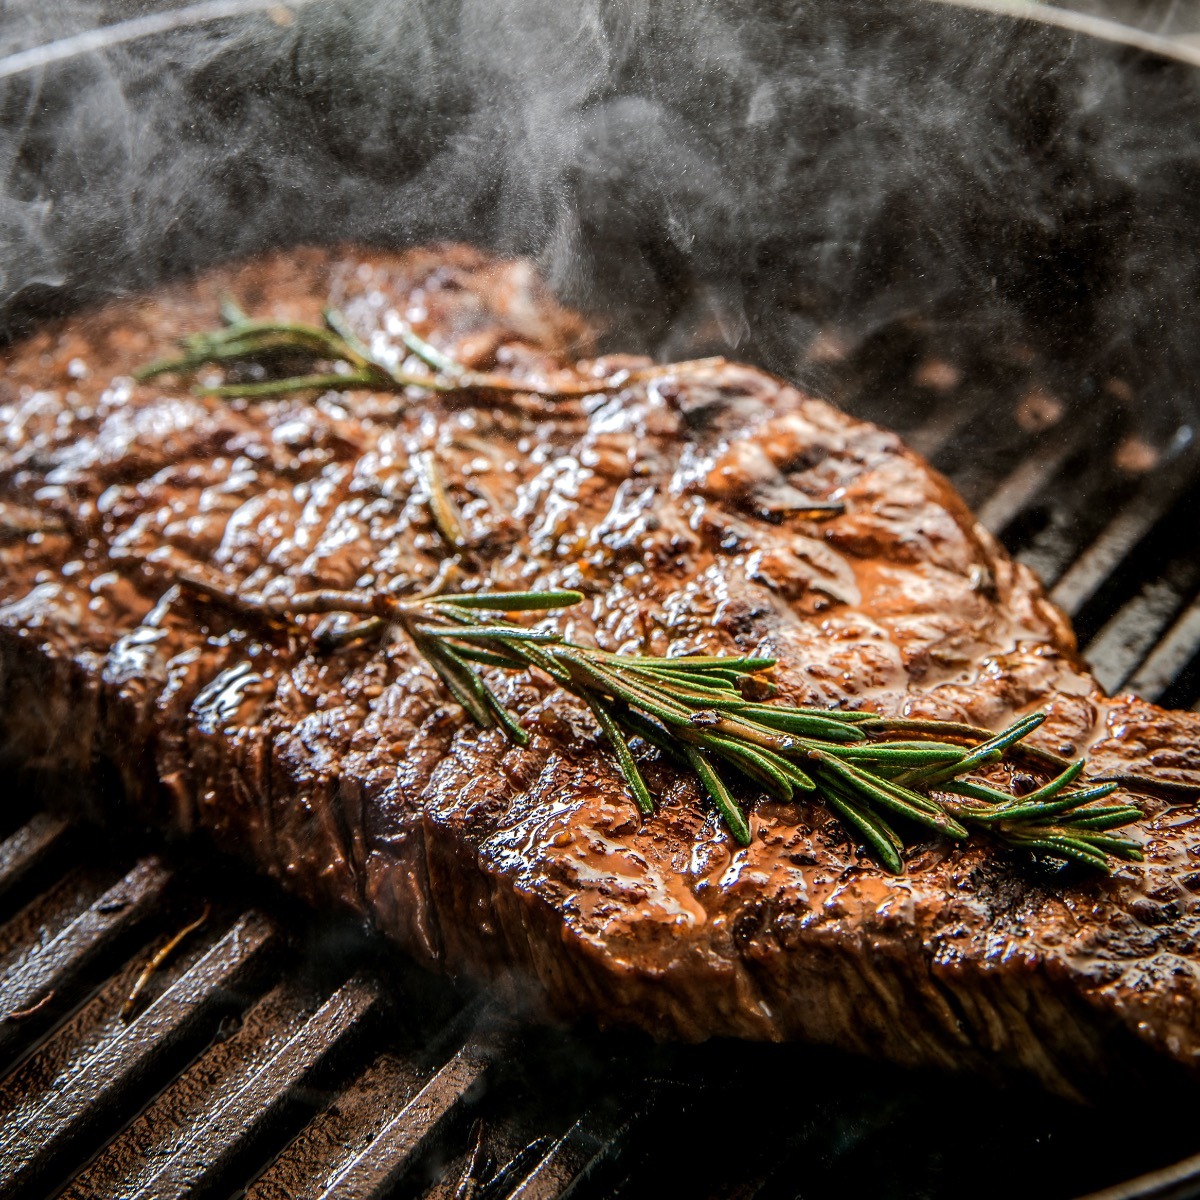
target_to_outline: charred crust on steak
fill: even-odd
[[[0,388],[0,501],[33,529],[0,537],[0,687],[5,759],[90,770],[102,760],[121,776],[127,811],[180,832],[202,831],[309,901],[361,914],[425,963],[488,980],[566,1018],[588,1015],[674,1037],[803,1038],[913,1064],[1031,1074],[1071,1095],[1134,1049],[1200,1072],[1200,817],[1179,802],[1200,780],[1200,717],[1102,693],[1077,658],[1070,629],[1029,571],[1007,558],[945,481],[895,438],[752,368],[726,363],[633,385],[618,395],[491,406],[475,397],[338,396],[231,403],[130,380],[133,368],[170,352],[175,336],[213,324],[223,291],[278,318],[312,323],[331,302],[363,333],[387,339],[391,312],[467,363],[528,376],[574,369],[581,380],[621,360],[565,367],[589,338],[583,321],[553,304],[530,270],[459,246],[393,254],[311,249],[272,255],[42,329],[7,352]],[[491,585],[577,587],[589,598],[562,622],[568,637],[655,653],[752,651],[776,657],[783,698],[1001,727],[1017,712],[1048,710],[1037,745],[1088,749],[1094,777],[1149,772],[1164,795],[1142,795],[1146,862],[1103,879],[1047,870],[975,845],[918,849],[905,876],[889,879],[827,813],[811,804],[756,803],[752,845],[734,846],[687,779],[646,747],[637,747],[661,810],[643,822],[592,725],[576,703],[532,676],[500,683],[534,735],[523,751],[469,722],[407,645],[382,637],[325,646],[168,591],[181,574],[213,572],[253,591],[426,585],[447,552],[417,497],[411,456],[436,445],[467,524],[477,523],[469,570]]]

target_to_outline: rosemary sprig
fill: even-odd
[[[427,370],[393,367],[371,351],[352,331],[344,315],[334,308],[324,309],[322,326],[252,319],[229,297],[221,301],[222,328],[180,338],[181,355],[149,364],[133,373],[136,380],[147,381],[168,373],[191,378],[204,366],[274,368],[300,371],[262,380],[229,382],[216,386],[195,388],[198,394],[229,398],[269,398],[298,392],[365,389],[384,392],[402,392],[409,388],[440,392],[481,390],[504,393],[521,393],[552,397],[581,396],[615,390],[664,368],[618,372],[609,379],[562,385],[551,385],[467,369],[404,325],[399,335],[406,348]],[[675,364],[670,369],[689,368],[714,360],[701,360],[697,363]]]
[[[507,614],[558,610],[583,601],[579,592],[558,590],[427,595],[404,600],[384,593],[324,591],[301,593],[285,600],[237,594],[198,580],[181,579],[192,594],[277,623],[308,614],[349,613],[401,628],[437,674],[450,694],[481,727],[500,727],[512,742],[527,745],[528,735],[479,669],[540,671],[589,705],[642,814],[652,815],[655,800],[638,764],[635,742],[652,744],[696,776],[735,840],[744,846],[751,841],[751,824],[729,785],[734,779],[750,783],[780,802],[803,796],[821,801],[867,844],[888,871],[903,872],[904,832],[921,829],[959,842],[979,832],[1005,845],[1109,871],[1113,859],[1141,861],[1139,843],[1111,832],[1138,820],[1141,810],[1129,803],[1101,804],[1119,786],[1115,781],[1076,788],[1084,763],[1071,764],[1028,795],[1011,795],[971,776],[1011,755],[1045,717],[1030,713],[997,735],[951,722],[894,720],[869,713],[799,707],[744,699],[742,686],[752,680],[759,695],[774,659],[747,655],[658,657],[610,652],[565,640],[557,632],[517,624]]]

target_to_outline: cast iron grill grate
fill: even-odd
[[[108,845],[100,855],[85,851],[77,827],[42,812],[17,829],[0,847],[0,903],[9,919],[0,932],[4,1020],[0,1028],[0,1195],[172,1197],[241,1194],[248,1197],[381,1196],[432,1152],[424,1172],[434,1174],[480,1101],[481,1083],[497,1059],[512,1054],[518,1027],[479,997],[464,996],[431,980],[371,966],[372,948],[356,931],[338,928],[290,935],[303,922],[239,901],[210,902],[205,923],[155,975],[135,1011],[122,1015],[135,980],[174,928],[205,909],[195,875],[153,856],[125,857]],[[492,1119],[475,1154],[477,1183],[505,1171],[525,1196],[557,1195],[590,1157],[588,1139],[572,1125],[520,1140],[520,1129]]]

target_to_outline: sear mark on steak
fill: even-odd
[[[1033,706],[1049,710],[1040,744],[1089,748],[1092,775],[1145,770],[1167,785],[1200,781],[1200,717],[1104,695],[1074,655],[1071,631],[1029,572],[1006,557],[942,479],[893,437],[756,370],[730,363],[664,374],[614,395],[562,400],[353,393],[255,403],[198,398],[162,383],[135,385],[131,370],[170,351],[173,337],[215,324],[219,295],[257,296],[263,315],[313,323],[331,302],[378,348],[395,347],[398,318],[458,357],[521,376],[543,376],[578,358],[588,330],[543,294],[527,266],[443,246],[399,255],[304,250],[267,257],[42,330],[8,352],[0,388],[0,665],[5,753],[11,761],[119,771],[130,809],[157,826],[202,831],[309,901],[359,913],[429,966],[490,981],[559,1015],[640,1026],[659,1036],[808,1039],[909,1064],[1028,1073],[1071,1095],[1140,1054],[1200,1067],[1200,825],[1195,811],[1142,795],[1146,860],[1103,878],[1037,868],[985,846],[918,845],[904,877],[887,877],[819,806],[753,804],[754,844],[737,848],[687,779],[643,752],[661,812],[642,822],[587,712],[539,676],[497,676],[493,683],[533,736],[527,749],[473,726],[404,641],[302,639],[239,619],[171,589],[179,572],[269,594],[354,586],[416,591],[447,569],[413,457],[433,450],[477,542],[446,578],[499,588],[578,587],[589,600],[558,618],[565,634],[618,651],[773,654],[786,697],[999,727]],[[615,358],[573,365],[580,379],[643,361]]]

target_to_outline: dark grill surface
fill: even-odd
[[[959,1196],[968,1178],[973,1196],[1080,1197],[1183,1160],[1168,1175],[1122,1187],[1112,1197],[1200,1195],[1200,1172],[1185,1161],[1200,1145],[1189,1118],[1196,1096],[1156,1097],[1153,1137],[1135,1130],[1096,1152],[1097,1113],[1031,1094],[902,1072],[805,1047],[718,1044],[660,1048],[633,1037],[532,1027],[488,999],[410,968],[359,929],[294,911],[228,864],[193,848],[162,855],[76,827],[46,812],[33,780],[0,831],[0,1112],[0,1195],[92,1197],[438,1197],[446,1200],[663,1195],[778,1198]],[[1140,441],[1120,403],[1121,381],[1057,382],[1019,351],[1012,370],[991,364],[978,385],[969,371],[925,354],[923,337],[899,348],[871,346],[812,368],[847,408],[891,423],[948,475],[1015,555],[1039,571],[1076,624],[1084,651],[1107,688],[1129,687],[1169,705],[1194,705],[1200,695],[1200,474],[1186,427],[1161,444]],[[133,1011],[121,1015],[135,981],[160,948],[207,909],[207,918],[152,975]]]
[[[0,1196],[297,1198],[390,1196],[469,1200],[665,1196],[757,1200],[877,1198],[1071,1198],[1111,1187],[1104,1200],[1200,1196],[1196,1093],[1117,1097],[1090,1111],[1030,1093],[900,1071],[809,1048],[720,1043],[676,1049],[614,1034],[533,1028],[481,996],[416,971],[359,929],[294,910],[230,866],[191,847],[171,853],[66,823],[44,809],[40,784],[11,785],[0,815]],[[818,337],[798,375],[853,412],[894,428],[944,472],[1013,554],[1039,572],[1073,622],[1099,681],[1177,708],[1199,706],[1200,681],[1200,460],[1192,427],[1165,430],[1157,414],[1187,409],[1146,380],[1105,377],[1046,361],[1031,347],[995,341],[993,329],[890,322],[847,353],[836,336]],[[108,204],[70,145],[55,165],[61,132],[50,97],[73,95],[53,73],[5,108],[23,162],[47,158],[53,184],[18,192],[18,203],[53,195],[84,232],[64,245],[105,279],[126,258],[103,230],[125,223],[126,176],[114,167]],[[337,133],[336,162],[359,166],[362,197],[350,230],[375,236],[373,134],[421,106],[383,88],[407,76],[388,54],[363,86],[396,108],[379,121],[346,92],[352,127]],[[310,158],[338,100],[319,83],[312,127],[301,54],[292,81],[272,75],[284,118]],[[64,34],[58,5],[14,7],[7,54]],[[210,221],[209,206],[244,221],[259,196],[255,170],[233,174],[227,206],[202,204],[176,228]],[[180,264],[262,241],[262,228],[231,242],[217,217],[215,229],[179,240]],[[700,346],[683,337],[688,353],[737,353],[776,368],[795,361],[791,341]],[[181,97],[214,127],[214,162],[236,166],[223,140],[239,106],[212,106],[176,80]],[[153,974],[131,1013],[126,998],[159,949],[208,910],[208,917]],[[176,5],[81,2],[75,11],[99,23]],[[216,62],[211,89],[258,84],[252,39],[246,66]],[[296,227],[291,179],[282,236],[322,227],[328,208]],[[172,257],[173,235],[146,244],[145,257]],[[1054,277],[1081,269],[1050,255]],[[670,276],[671,254],[648,254]]]

